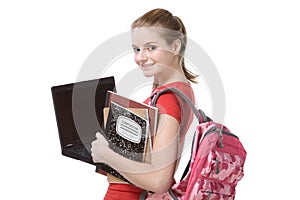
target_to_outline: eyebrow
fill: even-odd
[[[146,46],[153,43],[156,44],[158,44],[158,42],[148,42],[146,43],[142,46]],[[133,47],[137,47],[139,46],[133,45],[131,46]]]

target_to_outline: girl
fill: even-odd
[[[133,161],[121,156],[110,149],[106,140],[100,133],[96,134],[97,139],[92,144],[92,155],[94,162],[99,162],[106,163],[118,171],[128,180],[133,184],[129,184],[109,174],[107,176],[109,186],[104,200],[125,199],[139,199],[140,193],[144,190],[151,191],[155,193],[163,193],[167,191],[174,182],[174,177],[181,153],[185,134],[192,120],[193,115],[187,104],[170,92],[159,97],[156,105],[159,109],[158,127],[155,139],[153,142],[151,163],[142,163]],[[180,90],[194,102],[194,97],[192,88],[189,81],[194,82],[197,76],[189,71],[185,68],[183,55],[185,50],[187,40],[185,27],[180,19],[164,9],[155,9],[148,12],[133,22],[131,27],[132,33],[132,45],[134,52],[134,60],[143,72],[144,76],[149,77],[153,77],[153,87],[152,94],[167,87],[176,88]],[[149,104],[149,97],[144,102]]]

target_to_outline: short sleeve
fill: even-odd
[[[179,102],[177,98],[174,94],[170,93],[167,93],[160,95],[155,106],[159,108],[159,114],[166,114],[171,116],[175,118],[178,122],[180,125],[181,119],[181,111]]]

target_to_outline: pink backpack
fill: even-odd
[[[205,200],[233,200],[235,197],[235,187],[244,175],[243,168],[247,153],[238,138],[227,128],[223,124],[216,123],[209,119],[201,110],[197,110],[191,101],[181,92],[175,88],[167,88],[160,91],[152,98],[152,104],[155,105],[158,97],[164,93],[168,92],[172,92],[184,99],[191,107],[199,120],[199,123],[195,132],[192,148],[191,158],[181,179],[181,181],[171,186],[167,193],[159,194],[148,192],[142,193],[140,199],[155,200]]]

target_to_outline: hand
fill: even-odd
[[[92,142],[91,154],[94,163],[105,162],[105,157],[103,157],[107,154],[105,153],[108,148],[109,148],[108,145],[109,145],[107,141],[106,140],[103,135],[98,132],[96,134],[96,140]]]

